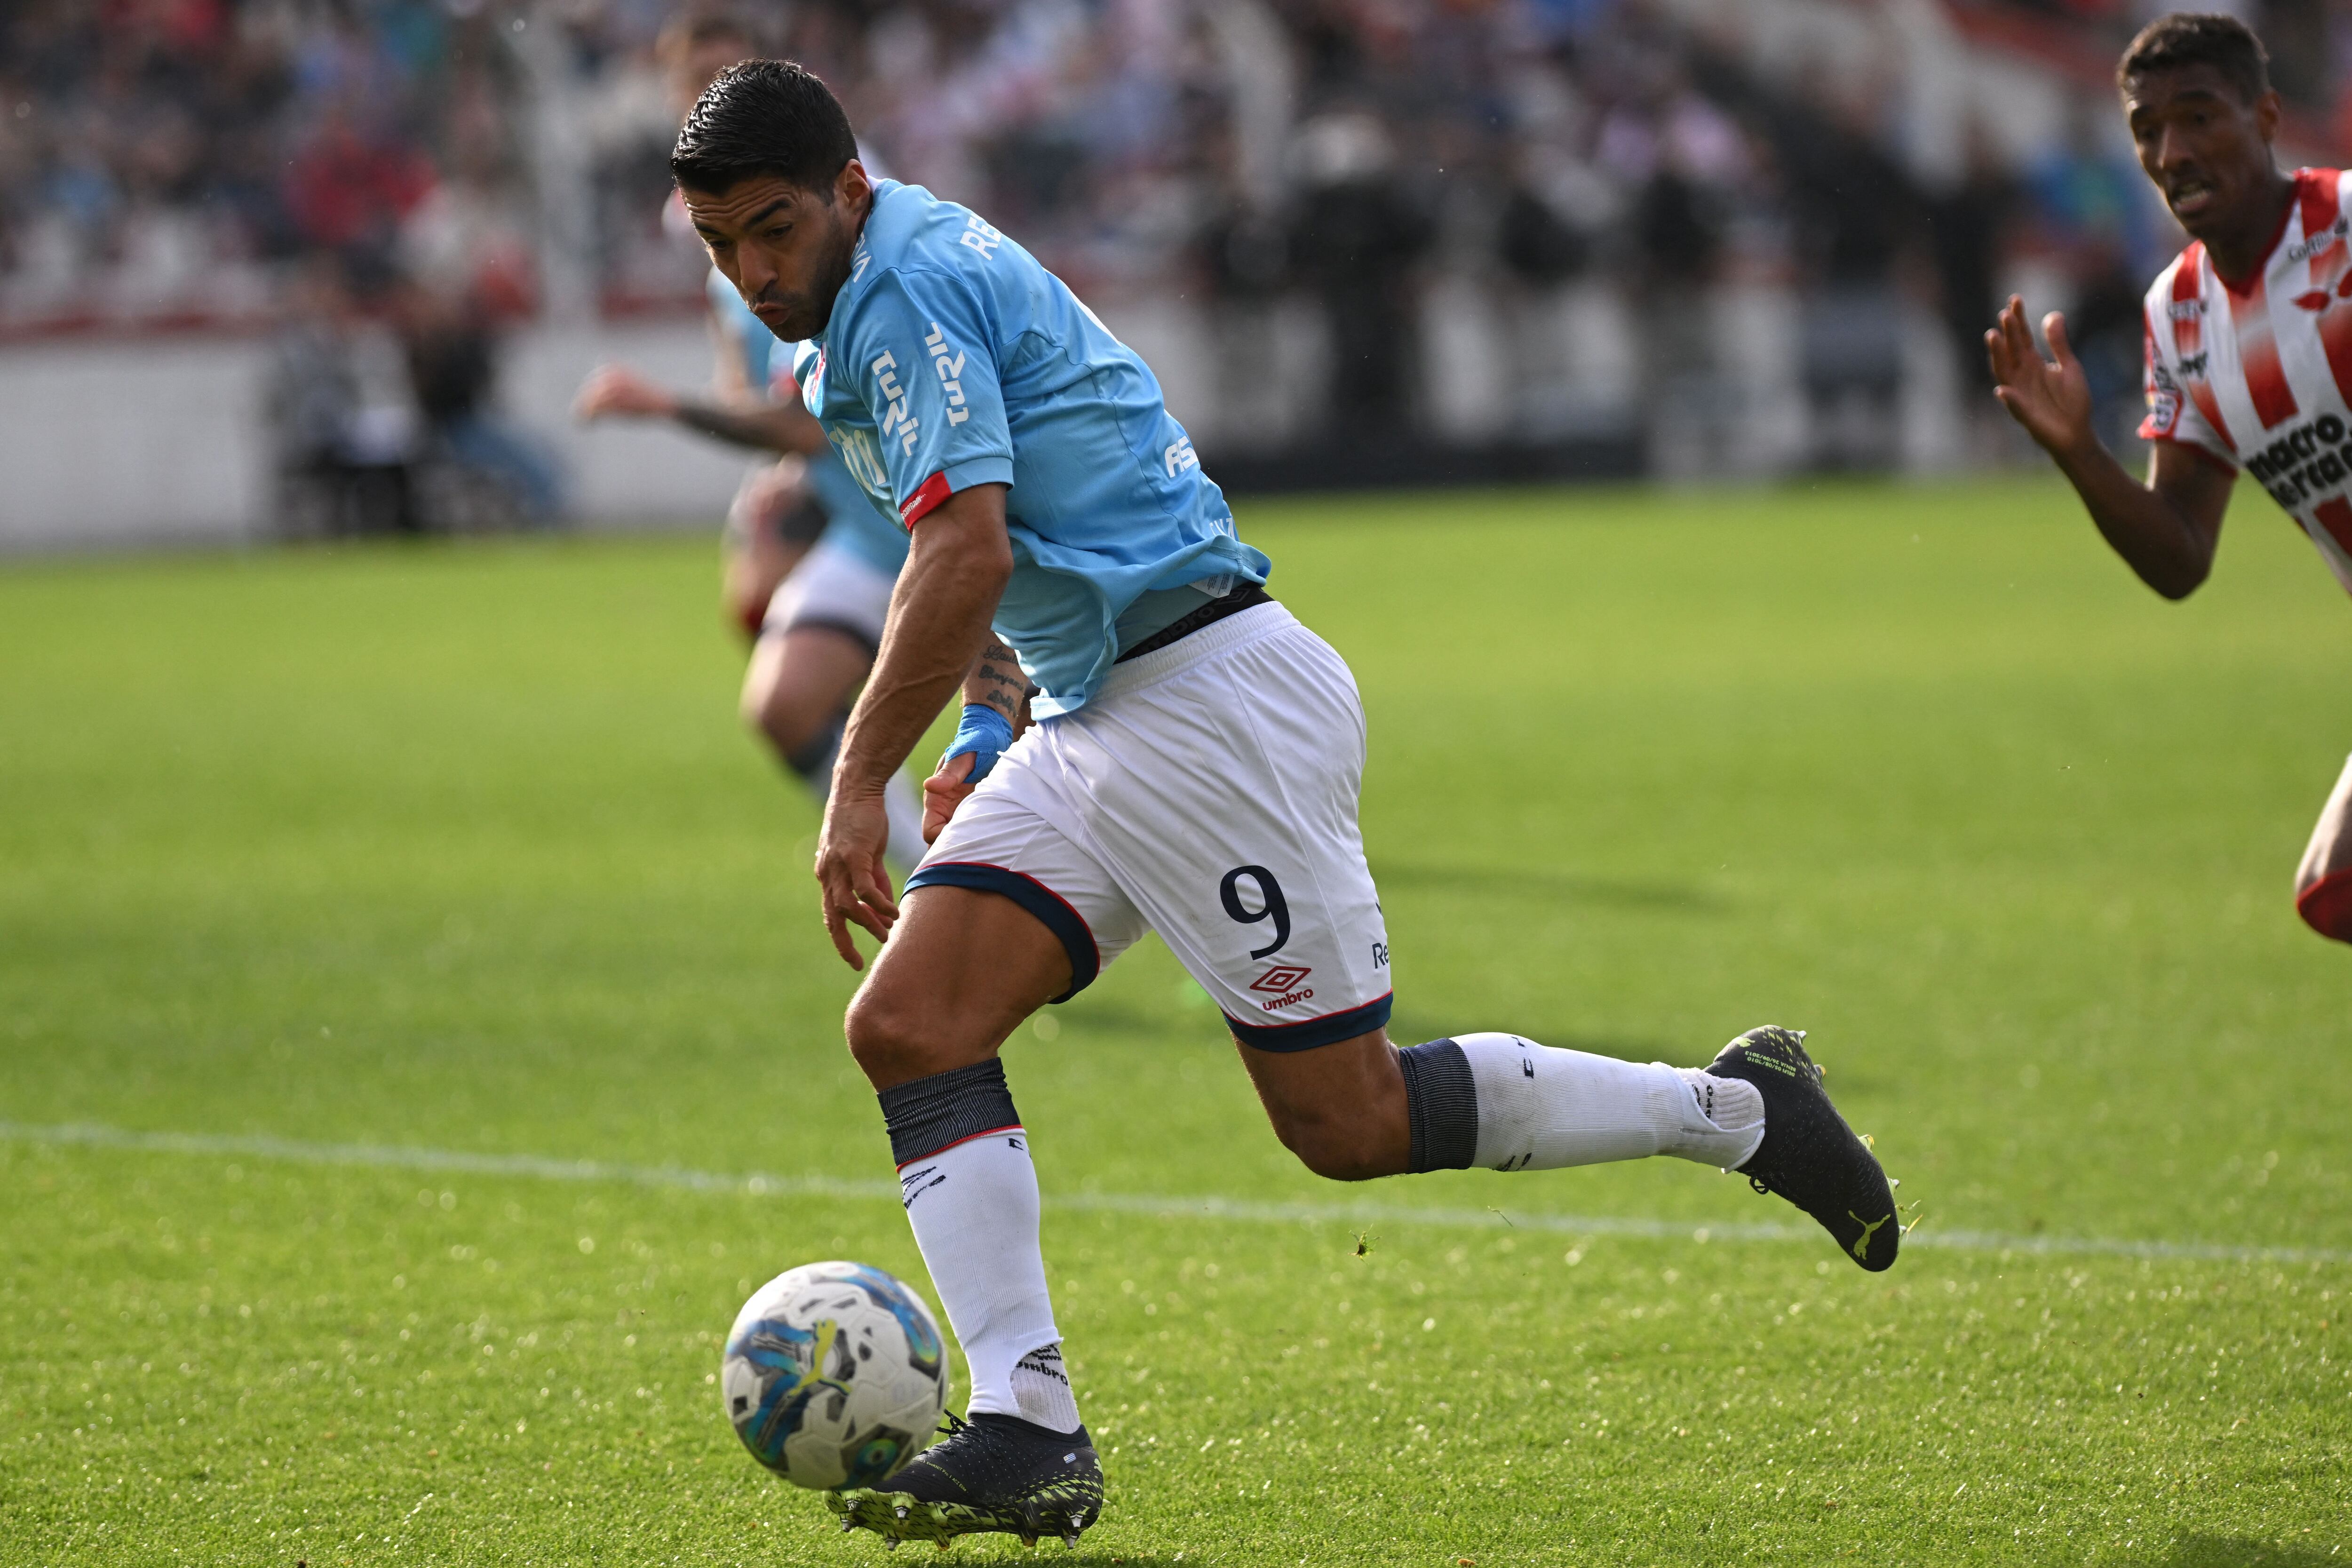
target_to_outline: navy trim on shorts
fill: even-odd
[[[1007,898],[1041,921],[1063,943],[1072,966],[1072,984],[1062,994],[1048,1000],[1053,1004],[1066,1001],[1095,981],[1100,971],[1099,949],[1084,920],[1067,901],[1034,879],[1004,868],[970,861],[925,863],[906,882],[903,894],[930,885],[967,888],[996,893]]]
[[[1392,1004],[1392,992],[1356,1008],[1319,1018],[1285,1025],[1261,1025],[1245,1023],[1226,1013],[1225,1019],[1234,1036],[1243,1043],[1263,1051],[1287,1052],[1309,1049],[1367,1034],[1388,1024]]]

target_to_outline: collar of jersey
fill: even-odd
[[[2248,274],[2234,279],[2222,274],[2218,262],[2213,260],[2210,246],[2205,252],[2215,277],[2229,293],[2242,298],[2252,293],[2258,283],[2266,279],[2283,247],[2296,215],[2301,211],[2306,179],[2316,180],[2316,171],[2302,167],[2289,176],[2289,197],[2260,260]]]
[[[833,330],[853,300],[878,273],[898,258],[910,231],[908,219],[900,216],[898,209],[908,204],[893,201],[889,211],[885,211],[885,202],[905,191],[920,190],[887,178],[874,181],[874,196],[854,252],[851,276],[838,291],[824,328],[813,341],[824,347]]]

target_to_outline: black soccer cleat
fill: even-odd
[[[983,1414],[965,1421],[950,1414],[947,1437],[918,1456],[880,1488],[851,1489],[827,1494],[844,1531],[867,1527],[894,1547],[899,1540],[925,1540],[943,1544],[958,1536],[986,1532],[1012,1533],[1030,1546],[1041,1536],[1056,1536],[1074,1548],[1082,1531],[1097,1521],[1104,1507],[1104,1479],[1096,1452],[1085,1427],[1065,1435],[1012,1415]]]
[[[1822,1070],[1804,1051],[1801,1032],[1769,1026],[1748,1030],[1728,1045],[1705,1070],[1717,1077],[1743,1079],[1755,1085],[1764,1101],[1764,1138],[1748,1162],[1738,1169],[1759,1193],[1777,1194],[1809,1214],[1836,1238],[1842,1249],[1867,1271],[1883,1271],[1895,1262],[1902,1231],[1889,1181],[1867,1144],[1845,1124],[1822,1086]]]

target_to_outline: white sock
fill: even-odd
[[[1656,1063],[1641,1064],[1574,1050],[1547,1047],[1511,1034],[1482,1033],[1454,1037],[1459,1065],[1439,1042],[1413,1048],[1407,1081],[1414,1117],[1416,1170],[1473,1164],[1500,1170],[1549,1169],[1667,1154],[1727,1169],[1746,1162],[1763,1137],[1762,1100],[1752,1085]]]
[[[1728,1170],[1747,1162],[1763,1137],[1764,1111],[1760,1092],[1748,1080],[1717,1077],[1700,1068],[1679,1068],[1675,1071],[1689,1089],[1702,1119],[1728,1142],[1718,1144],[1711,1135],[1701,1133],[1695,1152],[1663,1151]],[[1717,1156],[1732,1150],[1738,1151],[1723,1160]]]
[[[1080,1425],[1074,1394],[1058,1343],[1043,1346],[1022,1356],[1015,1363],[1010,1379],[1021,1417],[1056,1432],[1075,1432]]]
[[[1018,1124],[999,1062],[992,1060],[887,1089],[880,1096],[898,1160],[902,1200],[938,1296],[964,1353],[971,1381],[967,1415],[1011,1414],[1056,1431],[1075,1431],[1080,1422],[1063,1366],[1040,1246],[1040,1196],[1025,1131]]]

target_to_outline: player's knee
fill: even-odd
[[[1312,1111],[1287,1111],[1268,1108],[1277,1138],[1308,1170],[1324,1178],[1338,1181],[1364,1181],[1391,1173],[1379,1151],[1360,1127],[1342,1119]]]
[[[927,1033],[915,1009],[890,992],[867,986],[853,1000],[844,1022],[849,1053],[877,1090],[915,1079],[939,1069],[927,1065]]]
[[[740,707],[744,723],[766,741],[783,764],[803,778],[815,778],[828,768],[839,742],[846,714],[838,709],[828,712],[812,704],[804,695],[794,692],[774,671],[755,669],[745,682]]]
[[[778,685],[776,669],[771,660],[755,658],[746,675],[739,698],[739,713],[743,723],[756,732],[772,737],[770,728],[770,714]]]

